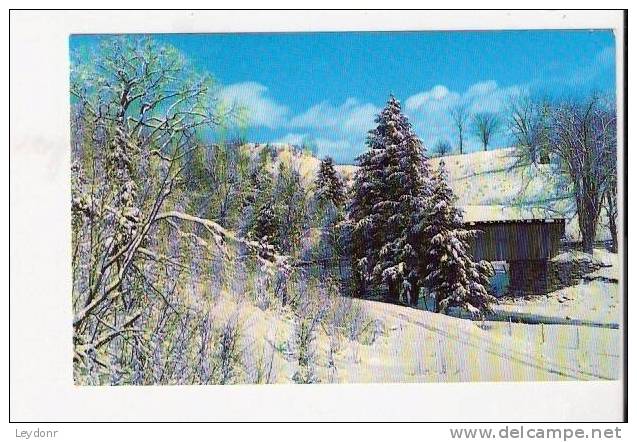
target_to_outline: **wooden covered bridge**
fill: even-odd
[[[516,296],[548,293],[550,289],[549,267],[550,259],[557,255],[561,239],[565,232],[565,218],[550,216],[544,211],[503,206],[465,206],[464,211],[464,221],[467,228],[480,231],[472,244],[472,252],[475,258],[492,262],[505,261],[509,266],[509,294]]]

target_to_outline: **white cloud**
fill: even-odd
[[[373,128],[375,116],[380,112],[380,108],[373,104],[361,102],[354,98],[349,98],[339,105],[334,105],[328,102],[323,102],[313,106],[306,111],[292,118],[287,126],[292,129],[302,129],[304,133],[302,138],[295,132],[286,135],[283,139],[311,140],[317,147],[319,156],[331,155],[337,162],[351,162],[358,154],[364,150],[364,142],[368,131]]]
[[[273,143],[277,143],[295,145],[301,145],[310,138],[309,134],[305,133],[289,133],[273,141]]]
[[[514,96],[518,95],[522,92],[524,88],[519,86],[511,86],[503,88],[499,87],[496,82],[487,82],[483,83],[479,83],[473,86],[464,94],[463,99],[470,104],[470,110],[475,113],[480,112],[493,112],[498,113],[504,111],[508,101]]]
[[[319,138],[315,140],[319,149],[319,151],[323,151],[325,154],[329,154],[330,150],[343,150],[352,146],[347,140],[335,139]]]
[[[447,103],[458,99],[458,94],[452,93],[443,85],[436,85],[431,89],[408,97],[405,103],[405,109],[408,111],[413,111],[423,107],[435,105],[442,102]]]
[[[465,98],[472,99],[476,97],[484,96],[497,91],[498,87],[497,82],[491,80],[487,81],[481,82],[474,84],[468,88],[464,95]]]
[[[343,110],[343,128],[348,131],[357,131],[362,133],[365,135],[373,126],[376,115],[380,112],[380,108],[370,103],[363,104],[357,104],[347,109]]]
[[[293,128],[310,128],[323,130],[327,129],[343,133],[348,133],[352,131],[363,130],[364,133],[372,127],[375,115],[381,110],[371,103],[361,103],[357,100],[353,98],[348,98],[342,105],[335,106],[328,102],[323,102],[312,107],[303,113],[296,116],[290,121],[289,126]]]
[[[228,104],[244,107],[249,110],[248,114],[250,119],[248,123],[252,126],[257,127],[264,127],[272,129],[282,126],[285,122],[289,111],[287,107],[278,103],[267,95],[268,88],[256,82],[243,82],[228,85],[221,88],[219,92],[220,97]]]
[[[338,163],[345,163],[352,162],[353,158],[359,154],[363,149],[360,143],[346,139],[337,139],[319,138],[315,140],[315,142],[318,149],[317,153],[319,157],[330,156]]]

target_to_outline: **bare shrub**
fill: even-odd
[[[329,319],[333,327],[342,335],[351,341],[357,341],[366,344],[370,344],[374,342],[378,334],[382,333],[382,325],[371,319],[368,313],[362,305],[350,298],[336,297],[333,301]]]
[[[298,369],[293,378],[298,383],[314,383],[319,382],[316,372],[316,350],[315,341],[322,322],[328,313],[329,305],[325,297],[318,296],[316,297],[304,297],[297,306],[294,323],[294,346],[298,364]]]
[[[251,290],[251,297],[255,305],[262,310],[266,310],[277,306],[277,297],[272,288],[271,277],[267,274],[257,273],[253,279],[253,286]]]
[[[226,384],[235,383],[238,377],[238,368],[241,364],[243,351],[240,346],[241,332],[237,314],[233,314],[225,323],[217,333],[217,338],[215,344],[215,350],[212,359],[212,378],[215,384]]]
[[[335,355],[339,352],[340,348],[340,342],[338,336],[332,335],[330,337],[330,343],[328,351],[327,363],[328,373],[328,381],[331,383],[335,382],[337,378],[338,372],[335,359]]]
[[[274,368],[274,350],[271,345],[266,344],[263,347],[254,364],[252,372],[251,382],[259,384],[270,384],[276,382],[276,374]]]
[[[197,362],[197,380],[203,384],[207,384],[211,381],[212,369],[209,356],[210,354],[213,335],[212,321],[209,315],[206,315],[200,323],[198,328],[199,334],[199,344]]]

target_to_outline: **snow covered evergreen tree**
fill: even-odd
[[[307,226],[307,214],[308,214],[306,190],[302,183],[300,174],[296,167],[282,163],[280,163],[277,177],[274,189],[274,210],[279,221],[278,230],[278,242],[281,252],[287,254],[292,254],[299,248],[302,235]]]
[[[407,118],[402,114],[399,101],[391,95],[386,106],[376,118],[377,127],[369,132],[367,140],[368,151],[358,157],[359,166],[352,189],[352,200],[349,213],[352,224],[352,248],[357,289],[361,296],[369,295],[370,284],[376,287],[386,284],[389,302],[397,302],[402,298],[413,305],[417,302],[418,287],[423,278],[423,268],[419,267],[418,251],[423,243],[421,213],[425,209],[429,190],[429,171],[425,161],[423,145],[415,134]]]
[[[256,213],[250,235],[255,240],[265,244],[275,245],[279,228],[279,223],[274,209],[273,200],[266,200],[258,209]]]
[[[460,307],[479,317],[490,310],[489,304],[496,300],[488,292],[489,279],[493,274],[493,269],[489,262],[483,261],[476,263],[470,253],[468,241],[478,232],[463,228],[462,213],[455,205],[455,197],[447,182],[447,174],[444,161],[440,161],[438,170],[434,176],[428,221],[424,230],[428,243],[427,252],[423,257],[427,273],[425,280],[426,286],[435,296],[437,312],[445,313],[449,307]]]
[[[345,230],[342,223],[345,217],[344,207],[346,200],[345,184],[334,167],[333,159],[328,156],[321,161],[314,184],[315,192],[311,208],[312,217],[311,224],[321,231],[319,244],[312,250],[313,258],[326,262],[330,261],[336,263],[345,252],[343,244]]]
[[[273,204],[274,203],[273,192],[274,184],[270,169],[269,155],[265,154],[260,154],[249,175],[250,191],[246,198],[246,206],[243,212],[243,224],[242,231],[245,236],[257,241],[261,241],[265,236],[268,241],[273,243],[278,229]]]
[[[274,184],[272,175],[270,171],[271,167],[271,162],[268,151],[264,149],[260,151],[258,156],[250,171],[249,176],[250,192],[247,198],[247,204],[254,206],[259,206],[265,199],[269,199],[272,194]]]
[[[252,211],[247,230],[248,236],[253,240],[261,242],[263,247],[274,246],[277,252],[285,254],[294,254],[299,247],[302,233],[307,228],[308,208],[306,190],[303,186],[299,172],[295,167],[280,162],[277,176],[273,179],[267,165],[254,170],[250,178],[255,188],[252,197]]]
[[[328,156],[321,161],[315,183],[316,193],[316,197],[319,202],[331,201],[337,208],[341,208],[345,201],[344,183],[334,168],[334,162],[332,158]]]

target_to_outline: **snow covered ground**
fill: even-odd
[[[509,299],[495,306],[496,313],[503,318],[514,316],[514,321],[472,321],[405,307],[371,301],[357,300],[369,316],[380,322],[382,331],[370,345],[347,341],[342,343],[341,350],[334,356],[334,368],[330,369],[324,361],[328,360],[329,338],[321,335],[317,341],[319,378],[325,382],[443,382],[466,381],[518,381],[584,379],[618,379],[621,367],[621,294],[617,283],[605,279],[586,282],[553,292],[541,297]],[[617,255],[600,249],[592,255],[581,259],[592,259],[607,266],[600,269],[608,276],[619,278],[620,269]],[[293,368],[286,362],[288,376],[281,377],[278,381],[286,382]],[[515,323],[523,317],[536,323]],[[573,259],[573,252],[568,252],[561,259]]]
[[[485,324],[388,304],[370,303],[369,309],[385,322],[388,331],[376,345],[361,349],[361,364],[345,366],[349,381],[402,382],[497,381],[519,381],[564,379],[590,379],[615,377],[617,368],[611,360],[609,369],[595,371],[581,362],[592,355],[587,349],[562,347],[557,352],[551,344],[541,345],[522,335],[496,333]],[[605,365],[606,358],[602,357],[597,365]]]
[[[495,336],[508,336],[534,346],[547,357],[553,360],[561,361],[580,370],[604,378],[617,379],[621,365],[621,326],[622,310],[621,295],[618,283],[620,272],[618,256],[601,249],[596,249],[592,257],[576,251],[558,255],[557,260],[591,259],[607,266],[586,276],[579,284],[552,292],[544,296],[525,298],[506,299],[494,307],[497,316],[505,320],[488,322],[484,327]],[[521,320],[527,323],[515,323]],[[505,319],[512,318],[512,323]]]
[[[590,261],[598,265],[610,268],[617,273],[619,264],[618,259],[618,255],[610,252],[608,250],[600,248],[595,248],[592,255],[577,250],[573,250],[561,253],[554,257],[552,261]]]
[[[519,318],[527,317],[526,322],[563,323],[592,323],[610,327],[617,327],[621,318],[620,302],[617,283],[612,283],[604,281],[585,282],[550,293],[545,296],[535,297],[528,299],[520,298],[503,301],[494,308],[499,315],[505,317],[512,316],[514,322]]]
[[[603,249],[595,249],[592,257],[578,251],[567,252],[557,256],[555,260],[571,260],[580,259],[593,260],[605,266],[585,277],[579,284],[552,292],[544,296],[524,298],[505,299],[495,307],[496,312],[502,316],[521,316],[519,315],[553,318],[555,322],[575,323],[580,322],[589,322],[610,327],[618,327],[621,319],[621,296],[618,285],[617,281],[621,273],[617,254],[613,254]]]
[[[411,308],[366,300],[352,300],[375,320],[376,332],[364,343],[330,335],[320,328],[313,345],[315,356],[314,368],[319,382],[341,383],[398,382],[528,381],[617,379],[620,367],[619,329],[563,326],[545,326],[499,322],[475,322]],[[245,301],[238,309],[242,330],[243,348],[247,358],[247,369],[261,357],[272,360],[272,383],[291,383],[299,367],[294,347],[293,316],[271,310],[262,310]],[[226,306],[234,306],[227,311],[236,311],[236,304],[229,302]]]

